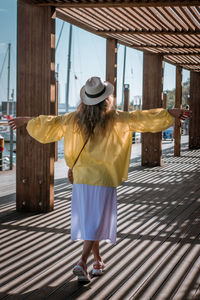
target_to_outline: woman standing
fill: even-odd
[[[105,240],[112,243],[116,243],[117,213],[117,206],[116,187],[127,179],[132,141],[132,132],[150,132],[154,133],[164,130],[169,127],[174,123],[174,117],[186,119],[185,111],[180,109],[171,109],[168,111],[161,108],[142,111],[134,111],[130,113],[115,110],[112,96],[114,88],[111,83],[102,81],[99,77],[91,77],[81,89],[80,94],[81,102],[76,111],[71,113],[59,116],[40,116],[35,118],[27,117],[18,117],[9,121],[11,127],[14,129],[27,124],[27,130],[30,135],[38,141],[42,143],[48,143],[57,141],[64,137],[64,147],[65,159],[68,166],[73,169],[74,182],[72,193],[71,222],[71,240],[84,240],[83,248],[81,257],[77,264],[73,269],[74,274],[78,276],[78,279],[89,282],[90,278],[87,272],[87,260],[92,250],[94,257],[94,261],[92,275],[101,275],[105,267],[99,252],[99,240]]]

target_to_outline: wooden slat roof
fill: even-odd
[[[174,0],[168,1],[160,0],[143,0],[127,1],[118,0],[114,1],[108,0],[84,0],[80,1],[76,0],[31,0],[38,5],[51,5],[56,6],[57,17],[105,38],[115,38],[120,43],[138,50],[145,51],[152,53],[161,54],[164,56],[164,60],[170,63],[181,66],[188,70],[200,71],[200,1],[178,1]]]

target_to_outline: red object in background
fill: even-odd
[[[184,113],[185,115],[190,116],[191,115],[191,111],[189,110],[185,110]]]
[[[4,139],[2,138],[0,138],[0,152],[3,152],[4,150]]]
[[[9,120],[13,118],[9,115],[6,116],[7,120]]]

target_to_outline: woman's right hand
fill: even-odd
[[[18,117],[8,120],[9,126],[13,129],[15,129],[19,128],[28,123],[29,120],[33,118],[30,117]]]

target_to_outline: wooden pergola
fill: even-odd
[[[193,112],[190,124],[189,149],[200,148],[200,4],[198,0],[187,1],[183,0],[137,0],[133,1],[89,0],[18,0],[18,58],[17,81],[17,115],[25,115],[36,116],[42,114],[56,114],[55,69],[55,16],[70,23],[107,39],[106,78],[116,86],[117,82],[117,42],[144,52],[143,73],[143,110],[158,107],[163,107],[163,61],[176,65],[176,100],[175,107],[181,107],[182,89],[182,67],[191,71],[190,81],[190,107]],[[49,211],[53,210],[54,188],[54,164],[55,148],[53,144],[41,145],[28,136],[27,131],[23,128],[18,131],[17,148],[17,211]],[[148,133],[143,135],[142,142],[142,165],[149,166],[156,166],[161,165],[161,133],[153,134]],[[175,123],[175,155],[180,156],[180,122]]]

